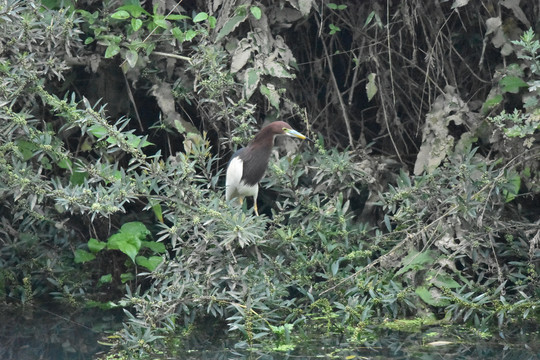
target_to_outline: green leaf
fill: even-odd
[[[505,198],[505,202],[509,202],[515,199],[515,198],[519,193],[519,192],[521,185],[521,178],[517,172],[512,172],[506,179],[507,182],[503,185],[503,194]]]
[[[121,20],[126,19],[130,17],[130,15],[127,11],[123,10],[120,10],[110,15],[112,18]]]
[[[260,92],[267,98],[270,103],[275,109],[279,110],[280,97],[274,86],[272,84],[268,84],[268,86],[261,84],[259,88]]]
[[[22,159],[23,161],[27,161],[31,158],[32,158],[34,154],[38,149],[37,145],[34,143],[30,141],[19,139],[15,141],[20,154],[22,155]]]
[[[443,274],[436,272],[435,271],[433,275],[430,271],[429,275],[433,277],[431,281],[432,284],[440,288],[460,288],[461,285],[457,282],[450,276],[445,274]]]
[[[120,306],[111,301],[105,302],[101,302],[92,300],[88,300],[86,303],[86,305],[88,308],[92,308],[96,307],[101,309],[104,310],[108,310],[112,309],[117,308]]]
[[[118,250],[122,252],[131,258],[133,262],[135,262],[135,258],[141,245],[141,241],[136,237],[130,236],[126,234],[122,233],[117,233],[109,237],[107,245],[108,249],[114,250]]]
[[[150,249],[155,253],[165,253],[166,251],[165,245],[161,242],[149,241],[142,241],[142,246],[144,246]]]
[[[86,129],[88,130],[86,131],[99,139],[104,138],[107,134],[107,129],[103,126],[95,124]]]
[[[194,30],[191,29],[185,32],[185,41],[191,41],[198,33]]]
[[[142,20],[135,18],[134,17],[131,21],[132,30],[137,31],[141,28],[143,24]]]
[[[93,253],[97,253],[98,252],[107,246],[107,243],[103,242],[101,242],[98,240],[94,238],[90,238],[87,245],[88,245],[89,250]]]
[[[94,38],[92,37],[87,37],[84,42],[85,45],[92,43],[94,40]]]
[[[449,305],[449,301],[445,299],[438,298],[433,295],[437,293],[434,290],[433,294],[427,287],[421,286],[416,289],[415,292],[426,304],[439,307],[441,306],[445,306]]]
[[[244,74],[244,91],[246,99],[247,101],[251,97],[257,88],[258,84],[259,84],[260,78],[259,71],[253,68],[249,68]]]
[[[64,158],[57,162],[57,164],[60,168],[65,169],[71,169],[72,167],[72,161],[68,158]]]
[[[410,270],[418,271],[419,270],[424,270],[428,264],[431,264],[435,261],[431,255],[431,251],[427,250],[422,252],[417,252],[419,251],[413,249],[409,253],[402,261],[403,268],[398,271],[396,275],[402,274]]]
[[[126,282],[135,280],[135,278],[134,274],[130,273],[123,273],[120,275],[121,281],[122,283],[126,283]]]
[[[167,15],[165,18],[166,20],[175,21],[187,19],[190,19],[190,17],[186,15],[176,14],[170,14],[172,15]]]
[[[528,84],[520,78],[515,76],[505,76],[505,77],[501,79],[499,83],[502,88],[502,91],[505,92],[514,93],[518,93],[520,88],[523,87],[528,87]]]
[[[143,14],[150,15],[141,5],[137,4],[127,4],[129,5],[124,5],[118,8],[117,10],[124,10],[130,13],[133,17],[137,18],[141,16]]]
[[[95,255],[93,255],[93,254],[81,249],[77,249],[74,254],[74,259],[75,263],[84,263],[92,260],[95,259]]]
[[[338,272],[339,271],[340,259],[339,259],[334,262],[333,262],[331,267],[332,275],[335,276]]]
[[[261,11],[260,7],[256,6],[252,6],[251,8],[250,6],[250,10],[253,16],[258,20],[260,20],[262,15],[262,11]]]
[[[194,23],[201,22],[208,19],[209,15],[205,12],[199,12],[193,19],[193,21]]]
[[[164,16],[160,15],[155,15],[153,22],[155,25],[164,29],[167,29],[169,25],[169,23],[165,20]]]
[[[84,184],[84,180],[88,178],[89,174],[86,172],[73,172],[70,177],[70,183],[74,185],[80,185]]]
[[[338,6],[337,4],[333,3],[329,3],[328,2],[327,7],[333,10],[337,10]]]
[[[163,222],[163,214],[161,205],[159,201],[152,199],[150,199],[149,202],[156,217],[162,224]]]
[[[148,258],[147,258],[143,256],[137,256],[136,258],[136,262],[137,264],[146,268],[151,271],[154,271],[157,266],[161,264],[164,260],[162,257],[156,256],[152,256]]]
[[[180,28],[176,27],[171,29],[171,32],[176,39],[181,43],[184,42],[185,38],[185,36],[183,32]]]
[[[108,239],[107,245],[108,249],[119,250],[130,257],[134,263],[135,261],[135,257],[140,249],[142,244],[142,239],[146,238],[150,233],[142,222],[130,222],[123,225],[118,233],[114,234]]]
[[[214,29],[217,23],[217,19],[213,16],[209,16],[208,21],[209,27],[212,29]]]
[[[133,222],[129,222],[124,224],[120,229],[120,233],[130,234],[134,236],[136,236],[140,238],[146,238],[149,234],[150,236],[150,232],[142,222],[139,222],[135,221]]]
[[[370,73],[368,76],[368,81],[366,85],[366,89],[368,100],[368,101],[372,101],[371,100],[377,92],[378,90],[377,86],[375,81],[376,75],[375,73]]]
[[[127,136],[126,141],[133,147],[144,147],[152,145],[154,145],[154,144],[134,134],[127,134]]]
[[[108,274],[101,276],[99,280],[98,281],[98,285],[106,284],[107,283],[111,283],[112,281],[112,274]]]
[[[110,58],[116,55],[120,52],[120,48],[119,45],[115,44],[110,44],[106,49],[104,57],[106,58]]]
[[[336,33],[341,31],[341,29],[337,26],[333,24],[329,24],[330,32],[329,34],[332,35]]]
[[[227,21],[223,27],[221,29],[218,34],[216,38],[216,41],[218,41],[224,37],[228,35],[242,22],[247,18],[246,15],[236,15]]]
[[[125,57],[130,67],[133,68],[135,67],[138,59],[138,55],[136,51],[134,50],[128,50],[125,55]]]
[[[501,94],[498,94],[493,97],[486,100],[483,105],[482,109],[484,113],[486,113],[494,107],[499,105],[502,102],[503,98]]]

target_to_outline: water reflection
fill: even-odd
[[[540,359],[540,337],[537,329],[515,331],[515,333],[492,336],[490,340],[482,340],[477,336],[470,336],[471,329],[446,326],[448,327],[430,327],[416,333],[409,333],[389,330],[373,332],[357,343],[352,343],[338,336],[331,338],[296,338],[287,346],[278,351],[270,345],[247,348],[222,338],[191,339],[183,342],[184,346],[173,354],[165,355],[161,359],[255,359],[259,360],[290,359],[342,359],[353,360],[368,359],[372,360],[385,359],[450,359],[475,360],[482,359],[535,360]],[[115,314],[93,309],[86,309],[38,308],[4,305],[0,307],[0,360],[69,359],[97,359],[110,349],[99,344],[98,340],[121,326],[121,312]]]
[[[85,309],[63,308],[57,305],[49,306],[42,304],[38,307],[3,304],[0,308],[0,360],[30,360],[43,359],[66,360],[91,359],[97,352],[109,350],[107,348],[98,344],[97,340],[103,336],[105,330],[118,327],[121,322],[112,315],[93,309]]]

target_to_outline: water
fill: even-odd
[[[386,330],[372,332],[362,343],[352,343],[338,336],[327,338],[296,338],[279,349],[260,345],[249,348],[240,348],[231,343],[217,340],[210,342],[208,338],[201,341],[183,342],[188,348],[178,349],[178,355],[163,356],[162,359],[255,359],[259,360],[290,359],[343,359],[347,360],[412,359],[430,360],[435,359],[469,360],[484,359],[525,360],[540,360],[540,337],[538,329],[517,330],[512,333],[500,334],[493,334],[485,341],[478,334],[472,335],[473,330],[462,327],[440,326],[438,327],[427,327],[416,333],[410,333]],[[40,359],[47,360],[96,359],[108,351],[108,347],[99,344],[98,340],[104,338],[111,329],[121,328],[121,313],[114,314],[94,309],[64,309],[57,307],[50,309],[3,305],[0,309],[0,360],[31,360]]]

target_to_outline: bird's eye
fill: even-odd
[[[282,129],[285,133],[288,129],[284,127],[283,129],[282,127]]]

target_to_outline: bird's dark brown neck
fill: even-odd
[[[253,148],[255,146],[259,146],[265,148],[269,147],[270,148],[274,147],[273,146],[274,138],[274,134],[270,126],[266,126],[268,127],[263,128],[255,137],[252,141],[249,146]]]
[[[274,135],[272,132],[265,133],[264,128],[254,139],[240,156],[240,157],[243,162],[243,171],[242,180],[249,185],[255,185],[261,180],[265,173],[272,149],[273,145]]]

